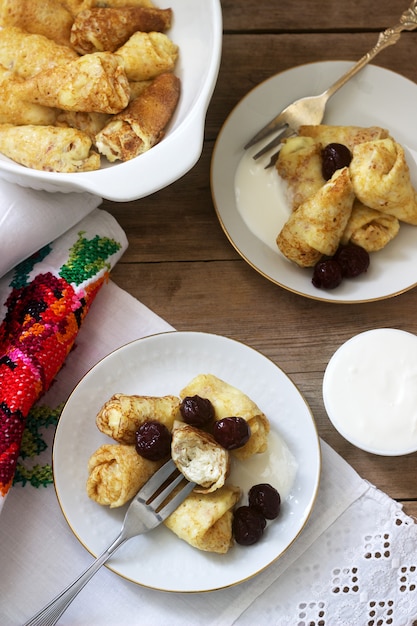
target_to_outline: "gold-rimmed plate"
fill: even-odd
[[[53,452],[53,467],[56,492],[63,513],[71,529],[86,549],[96,556],[110,544],[120,529],[125,510],[103,507],[89,499],[86,493],[87,463],[90,456],[100,445],[111,440],[99,432],[95,424],[95,417],[102,404],[114,393],[154,395],[177,394],[189,381],[200,373],[211,373],[242,390],[255,401],[271,422],[269,451],[247,462],[236,464],[229,479],[246,493],[252,484],[269,481],[280,490],[283,499],[280,517],[270,523],[261,541],[250,548],[236,545],[225,555],[209,554],[191,547],[163,526],[132,540],[120,548],[107,566],[120,576],[147,587],[170,592],[197,592],[210,591],[238,584],[262,571],[283,554],[301,533],[312,511],[318,491],[321,461],[319,440],[311,411],[295,385],[277,365],[255,350],[239,342],[222,336],[196,332],[167,332],[135,341],[117,350],[102,360],[85,376],[72,393],[64,409],[57,428]]]
[[[284,188],[277,183],[278,176],[274,168],[264,170],[268,156],[255,163],[251,157],[257,148],[246,154],[243,147],[252,136],[290,102],[306,95],[320,94],[353,64],[341,61],[329,61],[298,66],[270,78],[251,91],[235,108],[224,124],[216,142],[211,165],[211,186],[213,199],[219,220],[228,238],[237,251],[255,270],[274,283],[288,290],[309,298],[338,303],[353,303],[373,301],[388,298],[413,288],[417,283],[417,227],[401,224],[400,233],[385,249],[371,255],[371,263],[368,272],[354,279],[344,280],[340,286],[332,290],[317,289],[311,284],[312,270],[300,268],[286,260],[275,245],[275,238],[289,215]],[[415,104],[417,97],[417,84],[391,71],[369,64],[328,102],[324,123],[339,125],[380,126],[389,130],[390,134],[404,146],[413,184],[417,188],[417,134],[415,130]]]

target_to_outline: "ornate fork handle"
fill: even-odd
[[[388,28],[379,35],[376,45],[368,52],[351,68],[330,87],[327,91],[328,97],[332,96],[339,89],[376,56],[380,51],[389,46],[395,44],[399,39],[403,30],[414,30],[417,26],[417,0],[413,0],[411,5],[401,16],[399,22],[396,26]]]

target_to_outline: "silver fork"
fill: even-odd
[[[285,108],[247,142],[243,149],[248,149],[275,132],[279,133],[273,139],[252,157],[256,160],[274,148],[280,145],[283,139],[294,135],[301,125],[316,125],[321,123],[323,119],[327,102],[331,97],[378,54],[383,49],[397,42],[404,30],[414,30],[417,26],[417,0],[413,0],[412,4],[401,16],[398,24],[380,33],[376,45],[331,86],[320,95],[305,97],[295,101]],[[272,157],[266,168],[274,164],[280,150],[272,155]]]
[[[120,534],[102,554],[72,583],[27,622],[23,626],[53,626],[86,584],[100,568],[120,546],[133,537],[153,529],[162,523],[183,501],[195,486],[195,483],[187,482],[166,505],[165,500],[182,481],[184,477],[176,468],[175,463],[171,460],[166,463],[150,478],[133,499],[126,513]]]

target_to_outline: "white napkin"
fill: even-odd
[[[51,241],[55,239],[78,222],[102,202],[100,197],[87,193],[51,193],[25,188],[0,179],[0,278],[18,263]]]
[[[254,578],[238,586],[206,594],[169,594],[139,587],[102,568],[81,592],[58,622],[64,626],[177,626],[227,626],[233,624],[334,624],[371,623],[373,613],[390,615],[394,608],[399,619],[391,624],[408,624],[417,576],[412,566],[417,564],[417,533],[415,524],[402,513],[399,506],[359,477],[357,473],[326,444],[322,442],[323,468],[321,485],[315,509],[303,533],[281,559]],[[25,621],[90,564],[92,558],[73,535],[60,510],[53,487],[39,488],[16,485],[10,492],[0,518],[0,623],[4,626],[17,626]],[[65,367],[43,401],[51,405],[60,402],[88,369],[104,355],[128,341],[157,332],[172,330],[171,326],[111,282],[102,288],[79,333],[76,350],[68,357]],[[355,621],[347,612],[344,621],[335,618],[344,606],[355,607]],[[386,543],[389,534],[390,556],[377,557],[378,548]],[[356,589],[355,574],[352,561],[361,572],[359,593]],[[47,441],[52,445],[53,427],[46,432]],[[390,580],[389,586],[377,587],[380,579]],[[404,567],[406,583],[399,582]],[[350,580],[349,593],[345,592],[346,580]],[[334,590],[337,584],[343,589],[339,595]],[[359,561],[359,557],[368,567],[368,571]],[[50,448],[43,454],[50,458]],[[368,552],[373,558],[365,560]]]

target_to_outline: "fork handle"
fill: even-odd
[[[68,586],[28,621],[23,626],[54,626],[58,620],[78,594],[94,575],[109,558],[129,537],[126,537],[121,534],[113,543],[113,544],[108,548],[80,575]]]
[[[391,27],[380,33],[376,45],[368,52],[331,86],[324,92],[328,99],[366,65],[372,60],[385,48],[396,43],[399,39],[403,30],[414,30],[417,26],[417,0],[413,0],[411,6],[401,15],[399,23],[395,26]]]

